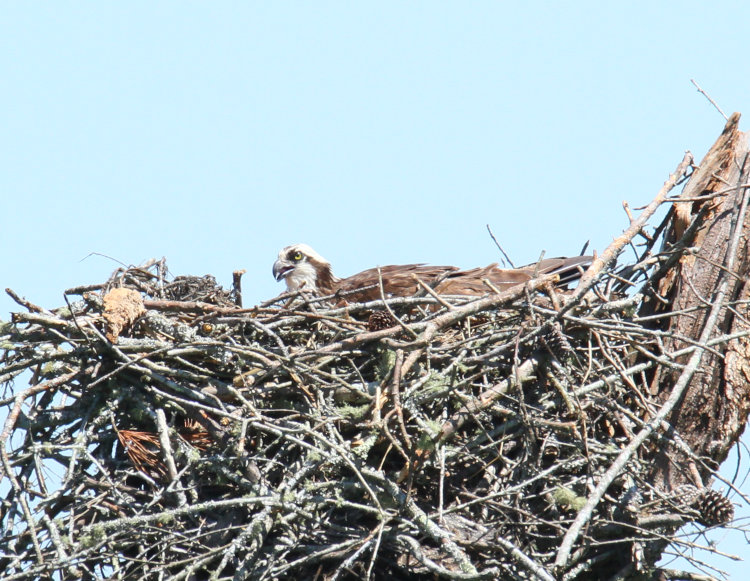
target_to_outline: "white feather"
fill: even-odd
[[[314,292],[318,290],[316,284],[317,272],[313,265],[306,261],[303,261],[295,266],[295,267],[285,278],[288,290],[292,292],[301,288]]]

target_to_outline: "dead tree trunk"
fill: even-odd
[[[672,210],[662,253],[676,257],[675,264],[666,264],[661,277],[656,280],[656,295],[642,304],[641,316],[663,315],[657,326],[668,333],[661,352],[668,356],[697,343],[705,332],[710,344],[711,338],[742,333],[750,328],[747,316],[747,303],[750,293],[747,282],[750,263],[747,246],[750,233],[750,218],[747,213],[748,181],[750,163],[748,134],[738,130],[739,113],[735,113],[728,121],[722,134],[694,172]],[[668,418],[670,426],[687,447],[671,444],[662,447],[653,466],[653,479],[667,491],[688,483],[703,488],[709,476],[725,458],[743,431],[750,406],[750,338],[740,335],[728,342],[721,342],[704,350],[700,366]],[[681,367],[658,366],[652,382],[652,393],[662,402],[666,401],[682,371]],[[692,354],[687,353],[674,360],[682,366]]]

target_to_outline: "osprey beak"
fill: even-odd
[[[287,275],[294,267],[280,260],[274,261],[272,272],[274,277],[276,281],[279,281]]]

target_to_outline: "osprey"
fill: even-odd
[[[278,282],[283,278],[289,291],[305,290],[324,296],[337,294],[351,302],[365,302],[381,298],[380,287],[381,279],[385,296],[410,296],[416,294],[421,288],[416,279],[433,288],[437,293],[445,295],[468,295],[479,296],[489,293],[490,287],[485,281],[501,291],[526,282],[538,276],[546,274],[560,274],[558,285],[563,285],[578,279],[592,260],[592,256],[580,256],[569,258],[549,258],[520,268],[502,269],[496,263],[468,270],[462,270],[454,266],[433,266],[421,264],[393,265],[368,269],[343,279],[334,276],[329,262],[309,246],[305,244],[295,244],[281,249],[271,271]]]

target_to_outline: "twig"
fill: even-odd
[[[14,301],[28,310],[33,313],[41,313],[51,315],[51,313],[45,309],[36,305],[25,299],[16,294],[12,289],[6,287],[5,291]]]
[[[497,240],[488,223],[486,227],[493,241],[499,250],[502,254],[505,260],[509,264],[511,268],[516,268],[512,261]]]
[[[657,210],[666,199],[667,195],[674,187],[690,166],[693,160],[692,154],[687,152],[673,174],[671,174],[655,198],[630,225],[623,234],[614,240],[601,255],[595,257],[588,269],[580,279],[571,299],[561,310],[558,317],[560,317],[575,306],[586,292],[590,290],[607,267],[615,261],[620,252],[644,227],[649,219]]]
[[[714,100],[702,89],[694,79],[691,79],[691,83],[695,86],[700,93],[703,94],[719,113],[724,117],[725,121],[728,121],[728,117],[722,110]]]
[[[242,298],[242,294],[241,281],[242,277],[246,272],[246,270],[242,269],[233,271],[233,291],[234,301],[238,308],[242,308],[243,303]]]
[[[400,390],[402,375],[402,370],[404,359],[404,354],[402,349],[396,350],[396,358],[393,369],[393,377],[391,383],[391,392],[403,439],[407,449],[411,451],[412,447],[411,439],[408,433],[404,420],[403,409],[401,405]]]
[[[363,474],[376,482],[402,507],[424,534],[426,534],[440,545],[456,562],[463,573],[471,575],[478,575],[477,570],[463,550],[455,544],[450,535],[431,520],[417,505],[413,499],[403,493],[395,483],[386,478],[383,474],[370,469],[364,469]]]

